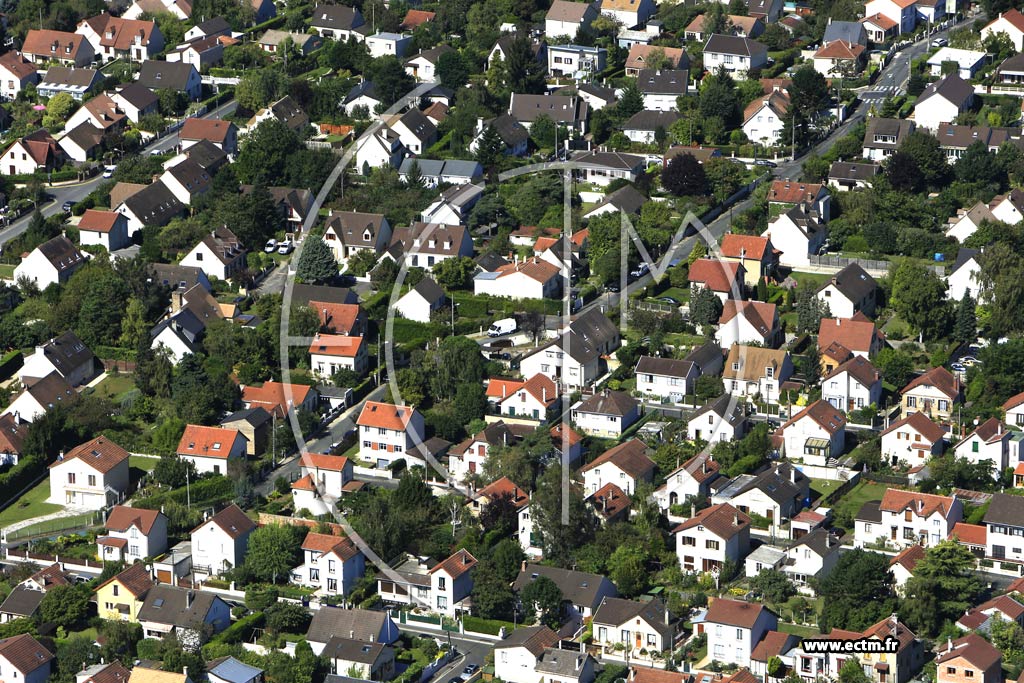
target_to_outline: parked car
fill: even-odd
[[[277,248],[278,244],[276,239],[270,238],[266,243],[264,249],[265,253],[273,253]]]
[[[65,214],[69,214],[72,212],[76,202],[69,200],[62,203],[62,210]]]
[[[777,168],[778,165],[776,163],[766,159],[756,159],[753,163],[757,166],[762,166],[772,168]]]
[[[681,303],[673,297],[669,296],[658,297],[658,301],[671,304],[677,306]]]
[[[944,47],[948,45],[948,40],[944,38],[936,38],[931,41],[931,46],[938,48]]]
[[[116,165],[108,165],[104,167],[102,175],[103,178],[111,178],[113,174],[116,170]]]
[[[462,676],[462,680],[467,680],[473,676],[479,668],[479,666],[475,664],[469,664],[463,669]]]
[[[605,290],[609,292],[616,293],[620,292],[621,287],[619,281],[614,281],[605,284]]]
[[[286,239],[278,244],[277,250],[278,254],[285,255],[290,254],[294,250],[294,246],[291,241]]]

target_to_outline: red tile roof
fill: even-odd
[[[527,491],[513,482],[507,477],[504,476],[496,480],[477,492],[477,496],[491,501],[501,496],[508,496],[512,504],[518,509],[520,509],[529,503],[529,495]]]
[[[212,522],[218,526],[228,534],[231,538],[238,538],[244,534],[256,528],[257,524],[244,513],[236,504],[232,503],[205,522]]]
[[[723,238],[721,245],[721,252],[723,256],[731,258],[748,258],[762,260],[767,252],[770,242],[769,238],[757,236],[728,233]]]
[[[995,20],[988,25],[990,25],[996,22],[1000,18],[1005,20],[1018,30],[1024,33],[1024,14],[1015,8],[1011,8],[1003,13]]]
[[[364,338],[360,336],[350,336],[327,334],[317,334],[309,347],[309,353],[311,354],[335,357],[355,358],[364,346]]]
[[[986,546],[987,542],[987,527],[982,525],[970,524],[962,522],[957,522],[951,531],[950,538],[957,538],[962,544],[977,546]]]
[[[55,658],[54,656],[31,635],[23,634],[0,640],[0,656],[7,660],[13,668],[22,673],[23,676],[35,671]]]
[[[112,211],[105,211],[92,209],[88,209],[82,216],[78,226],[79,231],[88,231],[104,233],[109,233],[114,227],[122,214]]]
[[[722,503],[705,508],[689,519],[675,527],[672,531],[673,534],[699,526],[703,526],[719,537],[728,540],[745,529],[749,528],[752,521],[748,515],[727,503]]]
[[[855,60],[859,58],[866,49],[864,45],[852,44],[844,40],[836,40],[821,48],[815,53],[814,58],[821,59]]]
[[[267,411],[280,417],[286,414],[289,399],[296,406],[304,404],[313,390],[310,386],[298,384],[288,384],[272,381],[267,381],[261,387],[251,386],[242,387],[241,401],[251,407],[264,407]]]
[[[232,451],[232,447],[237,439],[244,438],[238,430],[225,428],[195,425],[187,425],[176,451],[178,455],[221,458],[227,459]]]
[[[921,493],[890,488],[886,490],[879,507],[883,511],[899,513],[909,509],[919,516],[927,517],[938,511],[945,518],[954,502],[954,498],[952,497]]]
[[[50,57],[62,60],[75,60],[83,45],[87,43],[85,36],[69,32],[50,30],[39,30],[33,29],[28,31],[22,46],[22,53],[26,54]],[[70,52],[66,49],[71,46]],[[56,46],[55,50],[50,49]]]
[[[830,434],[834,434],[845,427],[845,415],[826,401],[820,399],[796,414],[779,429],[783,432],[788,427],[805,417],[809,417],[823,429]]]
[[[12,50],[0,56],[0,68],[5,69],[19,79],[23,79],[37,71],[35,65],[27,60],[19,53]]]
[[[936,657],[936,664],[944,664],[962,657],[974,667],[986,672],[992,667],[997,673],[1000,668],[1001,652],[979,635],[971,633],[949,643]],[[988,676],[982,676],[983,680]]]
[[[228,136],[229,132],[234,125],[232,122],[219,119],[204,119],[192,117],[186,119],[180,131],[179,137],[184,140],[208,140],[215,143],[224,143]]]
[[[933,444],[944,438],[945,432],[941,427],[933,422],[921,412],[916,412],[894,423],[880,433],[883,436],[890,433],[906,425],[911,428],[924,439]]]
[[[160,511],[117,505],[111,510],[104,527],[109,531],[116,531],[125,532],[133,525],[144,534],[148,535],[160,515]]]
[[[411,9],[406,14],[400,27],[404,30],[411,30],[425,23],[432,21],[435,17],[435,12]]]
[[[613,519],[623,511],[629,508],[631,504],[631,498],[620,488],[613,483],[609,482],[603,486],[598,490],[588,499],[597,513],[608,519]]]
[[[884,31],[889,31],[897,27],[898,23],[882,14],[878,13],[871,16],[860,19],[861,23],[869,23],[873,24]]]
[[[730,299],[725,302],[719,321],[719,325],[725,325],[738,316],[745,318],[763,338],[767,338],[775,328],[776,315],[777,311],[776,304],[757,301],[746,301]]]
[[[785,180],[775,180],[769,189],[768,198],[769,202],[789,203],[793,204],[814,201],[822,189],[822,185],[818,183],[807,183]]]
[[[125,449],[103,437],[99,436],[74,448],[49,466],[51,469],[75,459],[81,460],[92,468],[102,473],[107,473],[123,462],[127,462],[130,454]]]
[[[486,397],[503,400],[517,391],[524,386],[525,382],[519,380],[515,380],[498,378],[490,378],[486,388]]]
[[[820,349],[825,349],[833,342],[837,342],[854,353],[869,353],[872,349],[872,345],[883,336],[872,322],[840,318],[824,318],[820,321],[818,337],[818,344]]]
[[[710,603],[705,620],[708,623],[713,623],[745,628],[752,628],[758,618],[767,608],[761,604],[734,600],[723,598],[713,598]]]
[[[647,445],[638,439],[633,439],[609,449],[581,469],[580,472],[587,472],[605,463],[610,462],[628,475],[637,478],[644,476],[655,468],[654,462],[646,455]]]
[[[912,573],[919,561],[925,557],[925,550],[923,546],[914,544],[908,547],[895,556],[890,561],[890,567],[898,563]]]
[[[310,301],[309,305],[317,312],[321,327],[330,333],[346,335],[351,334],[356,327],[362,310],[358,304],[345,304],[316,301]]]
[[[933,386],[952,400],[959,396],[961,386],[959,380],[954,377],[950,371],[943,367],[939,366],[930,370],[911,381],[907,386],[902,389],[900,393],[904,394],[920,386]]]
[[[434,566],[428,573],[432,574],[439,571],[443,571],[455,580],[471,569],[477,564],[477,559],[465,549],[460,549],[443,561]]]
[[[351,539],[345,536],[318,533],[310,531],[305,538],[302,544],[302,550],[310,550],[326,554],[333,554],[343,560],[347,560],[357,555],[359,551]]]
[[[100,588],[107,585],[112,582],[116,581],[127,589],[131,594],[137,598],[141,597],[151,588],[157,583],[147,570],[144,563],[138,562],[133,564],[101,585]]]
[[[405,431],[407,425],[413,414],[413,409],[407,406],[399,406],[388,403],[372,401],[366,401],[357,421],[357,425],[362,426],[382,428],[394,431]]]
[[[306,452],[301,455],[301,466],[310,469],[319,469],[331,471],[343,471],[346,467],[349,461],[348,457],[323,454],[319,454]]]
[[[1002,406],[1004,411],[1008,411],[1013,409],[1023,404],[1024,404],[1024,391],[1013,396],[1006,401]]]
[[[715,292],[732,292],[732,284],[736,283],[741,293],[743,284],[739,282],[739,272],[741,268],[740,263],[703,258],[697,260],[690,266],[689,279],[692,283],[700,284]]]

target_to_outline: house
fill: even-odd
[[[945,446],[945,431],[920,412],[914,412],[891,425],[881,432],[881,453],[883,458],[894,466],[901,461],[911,464],[920,464],[934,456],[941,455]]]
[[[825,44],[813,54],[813,65],[816,71],[826,77],[845,76],[854,77],[862,71],[866,60],[867,49],[865,45],[853,43],[843,40],[838,40]]]
[[[585,220],[606,213],[623,213],[633,216],[638,216],[643,206],[649,200],[632,185],[626,185],[605,195],[597,204],[584,215]]]
[[[962,388],[959,380],[946,368],[939,366],[924,373],[910,382],[900,392],[902,409],[904,416],[918,411],[933,419],[948,420],[952,414],[954,404],[962,401]]]
[[[207,518],[190,533],[192,551],[193,572],[215,576],[240,565],[244,560],[250,535],[257,525],[236,504],[232,503],[212,516]]]
[[[478,119],[475,136],[470,144],[469,151],[475,154],[485,131],[488,127],[493,128],[505,146],[504,153],[511,156],[522,156],[526,154],[528,148],[529,136],[528,130],[514,118],[508,114],[502,114],[489,120]]]
[[[1014,7],[1004,12],[1000,12],[998,17],[982,28],[980,37],[983,41],[992,36],[1002,33],[1006,34],[1009,38],[1017,52],[1024,52],[1024,15]]]
[[[906,584],[909,579],[913,577],[913,573],[918,563],[925,555],[925,547],[918,545],[911,545],[902,550],[890,560],[890,567],[894,580],[895,586],[901,594],[905,591]]]
[[[833,42],[841,40],[851,44],[862,45],[866,45],[868,41],[867,33],[861,23],[853,21],[842,21],[834,20],[830,18],[825,28],[822,43],[826,45]]]
[[[174,196],[183,204],[190,205],[195,198],[207,192],[212,187],[212,176],[196,162],[190,159],[186,159],[180,163],[168,168],[161,177],[161,181]]]
[[[689,71],[684,69],[672,70],[668,69],[664,70],[643,69],[638,72],[636,84],[643,98],[645,109],[666,112],[675,112],[677,99],[688,92]]]
[[[369,364],[367,346],[363,336],[352,336],[316,333],[309,347],[311,369],[322,378],[331,378],[341,370],[349,370],[360,375],[364,375]]]
[[[437,80],[437,74],[436,70],[440,57],[445,54],[454,51],[453,47],[446,45],[440,45],[438,46],[421,52],[417,55],[406,60],[404,64],[406,72],[411,76],[421,82],[427,82]]]
[[[330,504],[339,500],[346,491],[351,490],[350,484],[353,480],[353,462],[347,457],[308,453],[303,453],[300,459],[300,478],[291,485],[293,499],[295,510],[307,510],[316,515],[322,515],[331,513]]]
[[[392,228],[383,214],[364,213],[344,211],[337,212],[331,211],[325,222],[324,239],[334,254],[336,260],[342,263],[359,251],[370,250],[380,253],[388,246],[392,235]]]
[[[681,505],[688,500],[706,500],[710,491],[710,485],[719,475],[720,467],[718,463],[712,459],[710,453],[700,453],[687,461],[668,474],[665,483],[654,492],[654,499],[663,511],[670,511],[673,506]]]
[[[5,624],[18,619],[35,617],[39,607],[47,592],[58,586],[68,586],[72,580],[64,573],[59,564],[55,563],[49,566],[37,571],[28,578],[15,585],[0,606],[0,624]]]
[[[198,22],[192,27],[185,31],[183,36],[185,41],[191,41],[204,38],[230,36],[231,30],[230,24],[223,17],[217,17],[207,20]]]
[[[520,370],[524,377],[542,374],[559,383],[567,389],[582,388],[589,385],[598,378],[602,364],[600,350],[593,344],[577,334],[570,332],[541,346],[521,359]]]
[[[770,187],[767,198],[769,215],[773,217],[798,207],[825,223],[830,219],[831,197],[826,187],[818,183],[806,183],[783,180],[775,180]]]
[[[816,590],[812,587],[814,581],[824,579],[831,571],[838,561],[840,553],[840,539],[832,535],[830,531],[822,528],[817,528],[800,537],[798,541],[786,550],[787,560],[782,569],[783,573],[803,592],[813,595]]]
[[[848,359],[850,355],[871,358],[884,346],[884,334],[866,317],[859,313],[851,318],[822,318],[819,324],[818,344],[822,357],[822,371],[829,374],[840,364]]]
[[[1018,562],[1024,561],[1024,552],[1020,548],[1018,539],[1024,532],[1024,499],[1003,493],[994,493],[989,508],[983,519],[983,523],[987,528],[985,557]]]
[[[672,111],[660,111],[646,110],[637,113],[622,124],[622,130],[631,141],[647,144],[655,143],[660,134],[666,140],[668,132],[671,127],[679,118],[679,113]]]
[[[867,16],[859,21],[864,27],[870,43],[881,44],[896,36],[898,32],[899,23],[877,12],[875,14]]]
[[[961,301],[965,294],[969,295],[976,303],[981,296],[981,266],[978,262],[978,256],[981,252],[976,249],[961,248],[956,253],[956,259],[953,264],[946,279],[948,286],[946,290],[946,297],[951,301]]]
[[[520,425],[507,425],[502,419],[488,424],[479,432],[467,438],[449,450],[448,468],[452,476],[458,481],[463,481],[472,475],[481,473],[491,447],[506,447],[517,443],[523,435],[523,431],[516,428]],[[493,483],[480,492],[480,496],[484,495],[483,491],[489,489],[493,490]],[[478,509],[481,504],[479,500],[474,500],[474,504]],[[514,486],[514,492],[518,498],[519,488]]]
[[[640,404],[627,393],[618,391],[605,391],[594,394],[572,406],[572,420],[578,430],[589,435],[607,438],[617,438],[640,418]]]
[[[245,439],[238,430],[196,425],[187,425],[178,445],[176,453],[178,458],[193,463],[197,473],[211,473],[227,475],[231,458],[244,460],[247,448]]]
[[[544,679],[559,683],[592,683],[595,678],[595,659],[590,655],[560,648],[546,648],[537,663],[536,668],[536,673],[541,674]]]
[[[117,505],[110,510],[105,526],[106,534],[97,538],[98,555],[102,561],[122,561],[130,563],[156,557],[167,550],[167,530],[168,518],[160,511]]]
[[[421,219],[426,223],[443,226],[462,226],[469,222],[470,213],[483,194],[484,188],[482,183],[451,187],[443,191],[440,196],[421,213]],[[423,230],[425,223],[417,224],[417,230]],[[459,255],[472,255],[472,250],[468,248],[468,252]],[[405,249],[410,245],[404,245]],[[463,251],[467,250],[464,246]]]
[[[424,323],[429,323],[433,314],[444,306],[446,297],[443,289],[431,277],[425,277],[397,301],[394,310],[404,318]]]
[[[824,245],[828,231],[816,212],[808,212],[804,206],[796,206],[776,216],[769,221],[768,228],[762,233],[762,237],[768,237],[780,252],[780,264],[793,268],[810,265],[809,255],[818,255]]]
[[[81,163],[97,158],[101,154],[104,137],[104,131],[87,122],[80,125],[75,129],[65,132],[60,139],[59,143],[67,158],[73,161]]]
[[[413,108],[400,115],[396,114],[385,119],[385,123],[391,131],[398,135],[400,143],[413,154],[418,155],[422,154],[437,141],[437,127],[418,109]]]
[[[15,141],[0,157],[0,170],[5,171],[7,175],[34,174],[37,170],[48,171],[54,170],[64,161],[64,154],[54,138],[44,129],[40,129]]]
[[[1024,426],[1024,392],[1013,396],[1004,403],[1002,407],[1005,413],[1005,424],[1019,427]]]
[[[828,185],[839,191],[846,191],[871,187],[875,177],[881,173],[881,166],[877,163],[863,163],[836,161],[831,165],[828,177]]]
[[[554,0],[545,17],[545,25],[544,34],[550,38],[558,36],[567,36],[571,39],[576,37],[579,31],[588,31],[592,22],[599,16],[598,2],[573,2],[569,0]]]
[[[559,399],[558,389],[554,381],[543,373],[538,373],[529,377],[528,381],[513,384],[499,381],[502,386],[501,392],[508,394],[503,396],[498,403],[498,411],[501,415],[541,421],[548,419],[552,410],[557,406]]]
[[[748,139],[763,146],[775,145],[780,142],[784,126],[784,121],[790,106],[790,98],[784,90],[774,89],[769,93],[750,102],[744,110],[742,129]]]
[[[180,21],[188,20],[192,13],[192,4],[187,0],[135,0],[122,15],[124,18],[138,19],[147,13],[153,15],[163,13],[171,14],[176,19]]]
[[[989,205],[993,215],[996,219],[1009,225],[1013,225],[1024,219],[1024,191],[1016,188],[1003,195],[999,195],[993,198]]]
[[[700,375],[700,368],[694,363],[689,361],[648,356],[640,356],[634,370],[637,392],[662,401],[677,403],[682,402],[684,395],[693,393],[695,381]]]
[[[712,492],[711,500],[712,504],[727,503],[747,514],[755,514],[767,519],[770,524],[778,524],[796,515],[808,499],[810,479],[793,465],[788,463],[780,463],[773,466],[757,475],[741,475],[728,482],[722,484],[717,490]]]
[[[1009,595],[999,595],[977,606],[967,610],[956,623],[957,627],[966,631],[974,631],[980,633],[990,632],[992,624],[996,620],[1015,623],[1019,625],[1024,621],[1024,605]]]
[[[0,415],[12,415],[17,421],[30,423],[53,407],[74,403],[79,399],[79,395],[58,373],[54,372],[42,379],[27,379],[24,383],[26,388],[13,399]]]
[[[421,459],[419,447],[425,439],[423,416],[420,412],[410,407],[374,401],[366,401],[355,424],[359,427],[360,458],[375,463],[380,468],[388,467],[395,460],[404,459],[407,464],[414,464]]]
[[[606,597],[618,597],[618,590],[610,580],[601,575],[551,566],[527,563],[521,570],[513,584],[513,590],[519,593],[527,585],[541,576],[548,578],[558,586],[564,599],[563,619],[570,621],[591,618]]]
[[[125,215],[128,220],[128,227],[129,237],[146,227],[152,226],[161,227],[186,211],[186,206],[179,201],[164,183],[158,180],[132,194],[116,205],[116,211]]]
[[[352,38],[362,43],[366,36],[372,32],[359,9],[344,5],[325,4],[317,7],[310,22],[310,26],[322,37],[344,42]]]
[[[987,205],[979,201],[968,210],[958,209],[956,214],[948,219],[945,235],[955,239],[963,244],[967,239],[976,233],[984,222],[994,223],[998,221]]]
[[[957,74],[949,74],[940,80],[928,85],[915,102],[913,116],[917,126],[930,131],[936,131],[940,123],[953,123],[959,115],[969,110],[974,102],[974,89],[972,85]]]
[[[367,47],[371,58],[375,58],[390,55],[400,57],[404,57],[410,48],[412,43],[412,36],[391,32],[379,32],[365,38],[364,43]]]
[[[229,655],[213,659],[206,663],[206,674],[210,683],[263,683],[264,678],[262,669],[248,665]]]
[[[534,121],[543,115],[549,118],[558,126],[565,126],[572,133],[585,134],[589,110],[586,100],[575,96],[557,95],[541,95],[512,93],[509,106],[508,114],[528,130]],[[553,9],[560,4],[583,6],[578,3],[565,0],[556,0]]]
[[[77,446],[62,456],[49,466],[50,491],[49,502],[59,505],[88,510],[99,510],[122,500],[129,490],[129,479],[128,452],[118,445],[101,436]]]
[[[956,63],[956,75],[965,81],[970,81],[986,62],[986,52],[969,50],[947,47],[943,47],[926,61],[932,76],[943,76],[943,64]]]
[[[672,535],[676,537],[676,550],[681,569],[686,572],[718,572],[726,562],[739,563],[750,551],[750,534],[751,518],[728,503],[706,507],[672,530]]]
[[[979,142],[985,145],[991,151],[995,151],[1006,142],[1014,143],[1018,138],[1012,133],[1013,129],[943,123],[938,126],[935,136],[939,141],[939,145],[945,154],[949,163],[953,163],[964,155],[968,147]]]
[[[997,481],[1001,478],[1004,471],[1009,465],[1009,445],[1012,432],[1008,431],[999,419],[993,417],[978,425],[959,443],[954,448],[955,457],[966,460],[975,465],[980,465],[987,462],[991,467],[990,473]]]
[[[125,59],[135,62],[142,62],[155,57],[164,50],[164,38],[155,21],[136,20],[110,16],[106,11],[98,15],[79,22],[75,32],[85,37],[92,47],[94,53],[100,61],[107,62],[117,59]]]
[[[53,62],[65,66],[84,67],[93,62],[95,54],[92,46],[85,36],[75,33],[60,31],[31,29],[27,33],[22,44],[21,55],[26,59],[37,64],[44,65]]]
[[[350,116],[360,118],[369,118],[372,113],[382,107],[383,100],[377,92],[376,87],[371,81],[363,79],[350,88],[340,106],[342,110]],[[365,111],[357,111],[365,107]]]
[[[260,36],[257,42],[263,51],[277,58],[283,59],[284,50],[286,45],[297,51],[300,56],[305,56],[321,46],[322,42],[321,38],[310,34],[269,29]]]
[[[502,266],[492,272],[479,272],[473,277],[474,293],[514,299],[552,299],[557,297],[562,285],[562,278],[559,268],[546,260],[534,257]]]
[[[592,621],[594,642],[601,645],[603,654],[618,657],[620,652],[627,651],[631,658],[645,657],[649,652],[662,652],[672,649],[674,645],[674,629],[670,622],[670,615],[663,601],[659,598],[644,602],[611,597],[605,597],[595,613]],[[615,644],[621,644],[621,650],[615,648]]]
[[[726,393],[710,402],[690,416],[687,425],[687,438],[692,441],[702,441],[709,444],[714,444],[724,441],[738,440],[745,436],[748,426],[748,422],[741,407],[735,404],[735,400]]]
[[[748,287],[755,288],[760,281],[774,279],[778,269],[780,252],[773,245],[770,238],[761,236],[743,235],[730,232],[724,235],[720,247],[720,257],[723,261],[739,263],[743,270],[744,276],[744,284]]]
[[[395,250],[409,267],[422,267],[431,269],[439,263],[450,258],[471,257],[473,253],[473,242],[468,230],[463,224],[441,224],[422,222],[416,222],[409,226],[396,229],[392,236],[390,253]]]
[[[39,82],[39,75],[34,64],[19,53],[13,50],[0,55],[0,99],[7,100],[14,100],[18,94],[30,84],[35,84]]]
[[[211,592],[160,584],[148,590],[137,619],[142,626],[144,638],[160,639],[173,635],[183,643],[199,637],[199,632],[207,630],[215,634],[230,626],[230,607],[221,597]],[[133,672],[133,679],[139,671],[138,666]]]
[[[778,346],[783,337],[776,305],[758,301],[743,301],[729,298],[724,304],[715,337],[719,344],[724,347],[736,344],[750,344],[754,343],[771,348]]]
[[[72,331],[68,331],[36,347],[34,353],[26,358],[25,362],[18,374],[23,383],[29,378],[43,378],[55,372],[72,386],[77,386],[95,377],[95,357],[90,349]]]
[[[584,83],[576,82],[572,84],[556,90],[554,94],[565,95],[574,93],[587,103],[591,111],[597,111],[615,103],[617,97],[615,89],[594,83]]]
[[[898,35],[913,32],[917,22],[916,0],[868,0],[865,5],[865,16],[869,17],[878,14],[883,16],[896,24]]]
[[[20,422],[9,414],[5,414],[0,417],[0,466],[8,465],[12,466],[18,464],[28,430],[27,424]]]
[[[220,428],[239,430],[246,442],[246,455],[251,456],[261,456],[266,450],[273,416],[261,407],[256,407],[237,411],[220,420]]]
[[[230,155],[236,154],[238,150],[238,130],[233,122],[220,119],[209,119],[190,117],[185,120],[179,132],[179,138],[183,149],[187,149],[203,140],[211,142],[219,149]]]
[[[780,427],[777,433],[782,437],[784,454],[792,460],[800,459],[806,464],[824,466],[835,464],[845,447],[845,431],[846,419],[842,413],[826,401],[819,399],[796,414]]]
[[[739,80],[745,80],[749,71],[760,69],[767,65],[767,46],[750,38],[718,34],[713,34],[706,42],[703,50],[704,68],[710,72],[716,72],[722,67],[735,78]]]
[[[215,277],[222,280],[229,280],[247,268],[246,251],[236,236],[227,227],[223,226],[214,229],[209,235],[203,237],[180,261],[180,265],[198,267],[209,277]]]
[[[372,680],[387,681],[395,676],[395,650],[380,642],[366,642],[343,637],[334,636],[326,644],[320,656],[328,661],[328,667],[331,672],[326,679],[357,676],[359,680]]]
[[[600,14],[610,17],[625,28],[630,29],[646,24],[649,19],[653,17],[657,9],[654,0],[600,0]]]
[[[346,536],[321,533],[309,531],[302,543],[303,563],[292,572],[292,578],[299,584],[316,588],[319,595],[331,596],[348,595],[365,572],[365,557],[352,540]],[[318,458],[328,458],[337,456],[311,456]]]
[[[547,648],[555,646],[559,641],[559,635],[544,625],[515,628],[508,636],[494,645],[494,660],[495,676],[508,683],[535,683],[537,678],[536,665]]]
[[[99,616],[104,619],[137,623],[137,619],[147,594],[157,583],[151,573],[151,568],[142,562],[135,562],[113,577],[102,583],[95,590],[95,599]]]
[[[614,483],[628,495],[633,495],[639,483],[652,481],[655,464],[646,454],[647,446],[637,438],[614,446],[580,469],[583,479],[585,494],[590,495],[601,489],[608,482]]]
[[[747,15],[751,17],[759,19],[765,25],[779,21],[782,15],[783,8],[783,4],[782,0],[746,0],[747,10]]]
[[[915,123],[909,120],[874,117],[868,117],[862,155],[868,161],[881,161],[895,152],[915,129]],[[881,0],[889,3],[894,0]]]
[[[665,47],[637,44],[630,47],[625,64],[625,76],[630,77],[637,77],[641,70],[648,69],[648,61],[654,54],[659,61],[663,56],[667,63],[661,64],[657,60],[653,66],[671,70],[687,69],[689,65],[689,60],[685,52],[682,48]]]
[[[244,407],[248,409],[260,407],[278,419],[284,419],[295,411],[315,411],[318,400],[317,390],[307,385],[281,383],[273,381],[266,381],[259,387],[248,385],[242,387],[241,401]]]
[[[357,142],[356,156],[357,168],[361,169],[363,175],[368,175],[371,168],[393,167],[397,168],[408,152],[402,144],[397,133],[386,127],[382,127],[370,135],[362,136]]]
[[[881,403],[882,387],[881,374],[870,362],[861,356],[853,356],[823,377],[821,383],[822,399],[835,408],[846,413],[872,406],[878,407]]]
[[[750,16],[726,14],[727,24],[726,29],[730,34],[742,37],[757,38],[765,32],[765,23],[759,18]],[[714,33],[706,27],[708,18],[707,14],[701,13],[684,29],[686,40],[698,41],[702,42],[707,40]]]
[[[874,316],[877,287],[875,280],[857,263],[850,263],[821,287],[817,293],[817,298],[828,306],[829,313],[838,318],[852,318],[856,313],[860,312],[867,316]]]
[[[408,182],[413,173],[414,166],[419,170],[420,180],[424,186],[433,188],[442,184],[449,185],[462,185],[476,182],[483,177],[484,170],[478,162],[470,160],[439,160],[412,158],[406,158],[402,163],[399,169],[399,174],[403,182]]]
[[[628,519],[629,513],[632,503],[632,499],[613,483],[608,483],[585,499],[585,503],[602,525],[607,525]]]
[[[718,598],[710,602],[704,621],[704,632],[707,633],[708,653],[715,661],[740,666],[749,666],[752,652],[768,631],[776,630],[778,625],[778,617],[764,605],[722,598]]]
[[[726,390],[730,395],[740,397],[753,397],[759,395],[769,402],[780,400],[781,385],[793,375],[793,365],[788,352],[784,350],[767,349],[734,344],[730,348],[723,372],[723,380]]]
[[[547,70],[550,77],[571,77],[580,80],[592,78],[595,74],[599,74],[605,70],[607,63],[607,50],[603,48],[570,44],[547,46]]]
[[[49,679],[51,671],[51,663],[54,659],[54,655],[29,634],[22,634],[6,638],[0,639],[0,674],[13,680],[19,680],[25,683],[44,683]]]
[[[359,609],[347,609],[339,607],[327,606],[314,612],[312,620],[306,634],[306,638],[315,654],[319,655],[324,652],[326,644],[338,634],[348,634],[348,638],[366,643],[379,643],[391,646],[399,637],[399,631],[388,612]]]
[[[725,261],[709,258],[701,258],[691,263],[688,276],[691,288],[697,287],[707,289],[716,295],[723,304],[730,299],[742,300],[743,296],[744,271],[742,265],[735,261]]]
[[[1000,651],[986,640],[974,632],[955,640],[949,640],[944,650],[940,647],[936,660],[936,683],[962,683],[968,679],[980,683],[999,683],[1002,679],[1002,656]]]
[[[572,158],[574,165],[574,174],[578,177],[579,181],[588,183],[601,187],[606,187],[616,180],[624,179],[634,183],[646,170],[646,160],[642,156],[610,151],[592,151],[579,154]]]
[[[877,525],[871,519],[862,519],[864,508],[857,516],[854,543],[858,548],[884,537],[886,544],[899,548],[915,544],[927,546],[934,545],[947,538],[955,523],[963,521],[963,503],[955,496],[942,496],[888,488],[877,508]]]
[[[80,237],[80,242],[83,246],[92,245],[102,246],[109,251],[115,251],[131,244],[127,232],[127,218],[122,214],[116,212],[88,209],[82,216],[78,226]]]
[[[201,81],[199,73],[193,65],[179,62],[175,63],[153,60],[148,60],[141,65],[137,82],[141,85],[155,92],[162,90],[172,90],[186,95],[190,100],[197,101],[201,98]]]

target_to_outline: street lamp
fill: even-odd
[[[456,309],[460,304],[453,301],[451,309],[451,321],[452,333],[454,336],[455,330],[454,324],[455,318],[455,313]]]

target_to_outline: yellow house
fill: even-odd
[[[156,584],[143,563],[137,562],[99,586],[95,591],[98,614],[103,619],[126,621],[136,623],[138,614],[148,591]]]

